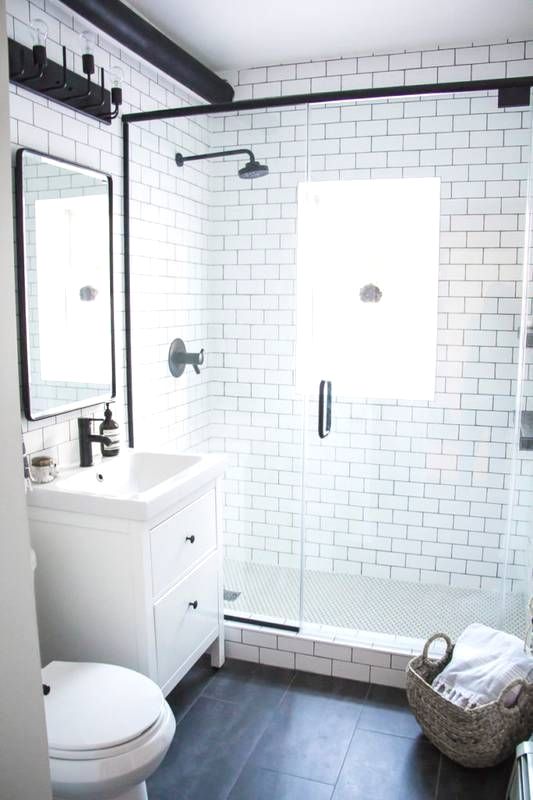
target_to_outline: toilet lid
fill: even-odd
[[[50,687],[50,692],[44,697],[49,748],[53,750],[85,751],[102,749],[114,747],[136,738],[153,725],[162,713],[164,698],[160,689],[151,679],[127,668],[106,664],[53,661],[42,670],[42,682]]]

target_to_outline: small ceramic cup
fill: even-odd
[[[53,481],[57,475],[57,466],[51,457],[47,456],[37,456],[32,458],[31,467],[31,478],[34,483],[39,484],[47,483]]]

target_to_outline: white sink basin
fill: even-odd
[[[60,509],[68,511],[138,519],[150,518],[177,502],[183,497],[222,474],[226,462],[223,456],[212,454],[175,454],[146,452],[131,449],[112,459],[102,459],[92,467],[64,469],[54,482],[37,486],[27,495],[28,505]]]
[[[130,498],[136,497],[177,476],[184,471],[200,463],[203,457],[196,455],[182,455],[150,453],[131,451],[131,453],[101,462],[97,465],[89,468],[81,468],[71,475],[60,480],[54,487],[61,491],[88,493],[92,494]]]

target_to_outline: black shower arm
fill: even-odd
[[[252,162],[256,160],[252,151],[248,149],[236,149],[234,150],[229,150],[213,152],[209,152],[204,154],[188,156],[184,156],[180,153],[176,153],[176,162],[178,166],[182,166],[184,162],[188,161],[222,157],[230,155],[238,155],[247,154]]]

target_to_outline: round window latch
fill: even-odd
[[[192,545],[195,541],[195,536],[193,535],[189,535],[191,536],[187,536],[185,541],[187,541],[191,543]]]
[[[192,602],[189,602],[189,607],[192,607],[195,611],[198,607],[198,601],[196,600]]]

